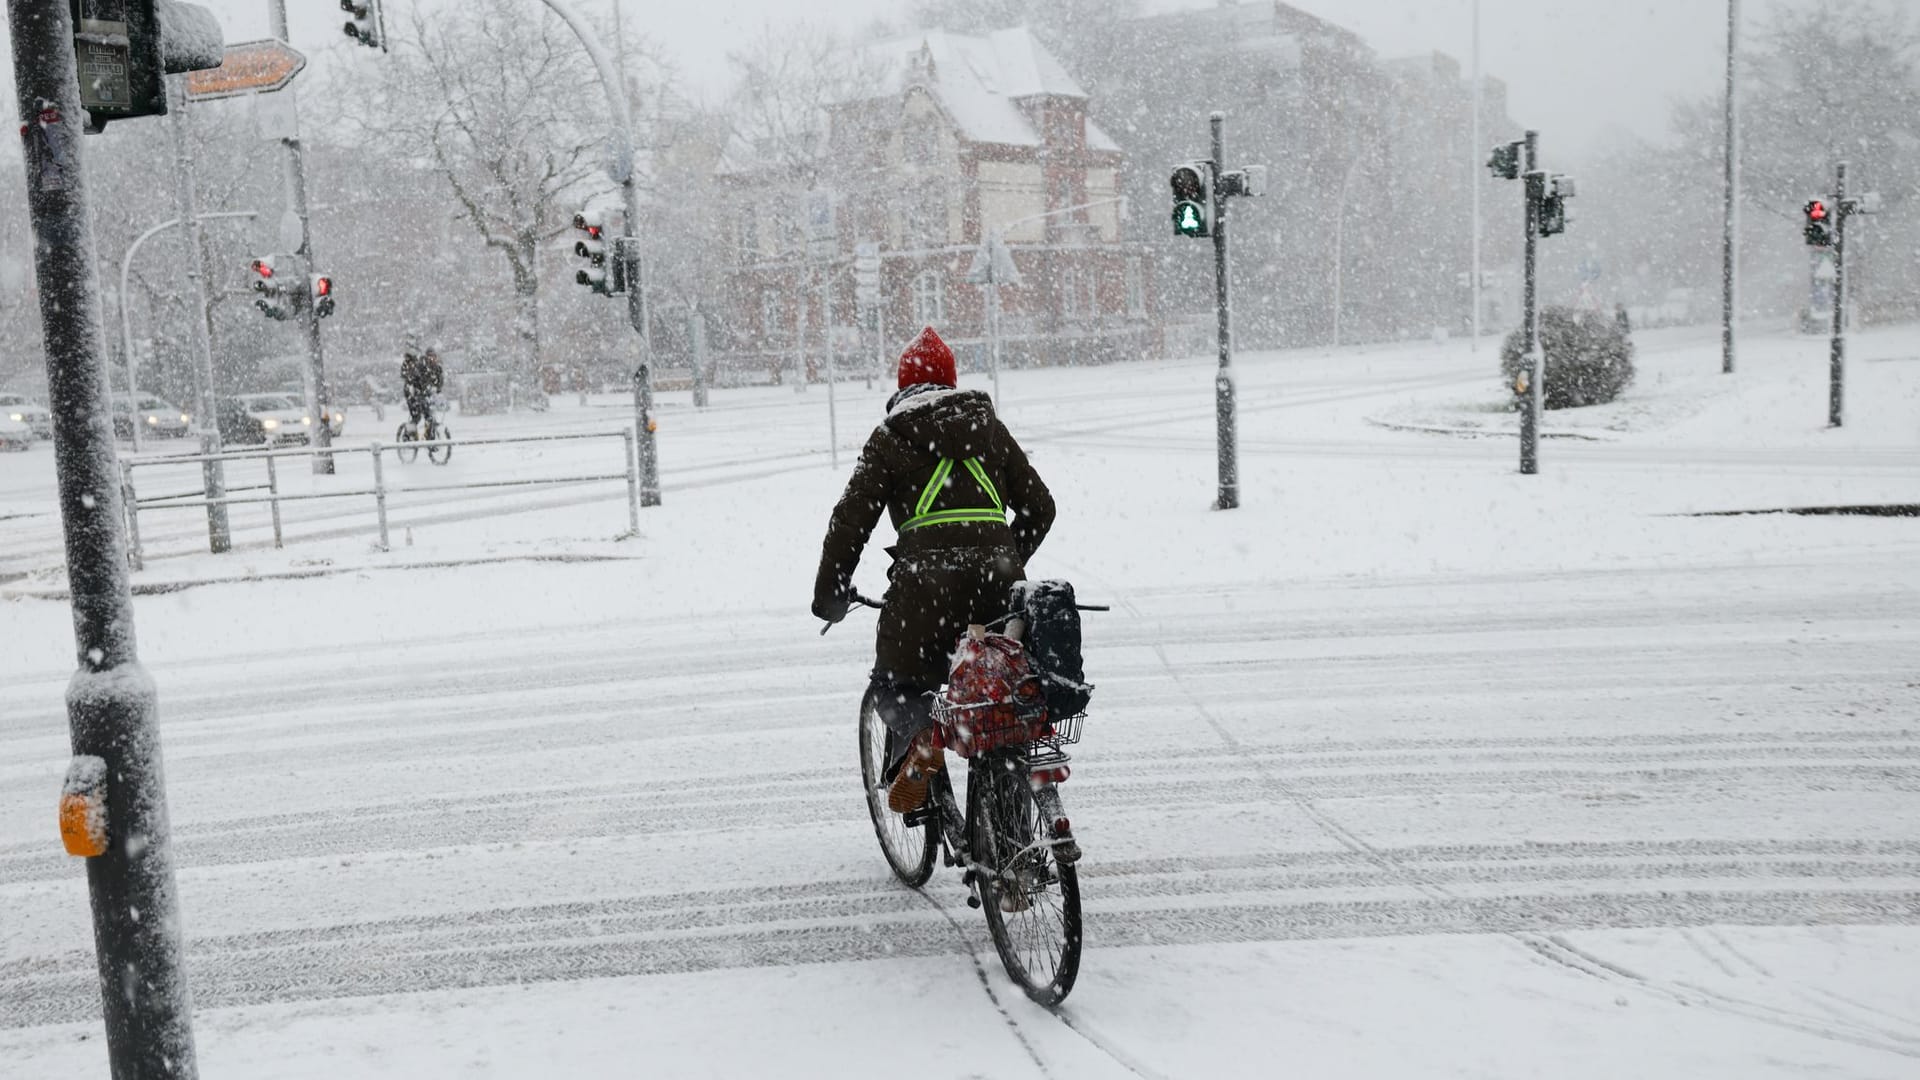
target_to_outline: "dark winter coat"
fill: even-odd
[[[441,391],[444,385],[443,366],[435,359],[409,355],[403,359],[401,372],[404,392],[409,399],[422,398]]]
[[[888,550],[895,560],[877,632],[876,673],[902,683],[936,687],[945,680],[947,657],[965,625],[1005,615],[1009,585],[1025,576],[1025,566],[1052,526],[1056,506],[1048,489],[982,392],[922,385],[897,394],[886,419],[874,430],[830,519],[815,585],[813,611],[820,618],[837,619],[846,613],[852,576],[883,508],[897,530],[915,516],[918,503],[943,457],[956,463],[929,510],[991,508],[992,500],[962,463],[975,458],[1012,517],[1009,522],[948,522],[907,529]]]

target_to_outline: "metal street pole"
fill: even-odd
[[[693,386],[693,403],[697,409],[708,407],[708,388],[706,380],[706,327],[704,315],[698,308],[690,308],[688,317],[690,348],[694,369],[692,374]]]
[[[596,67],[612,113],[612,160],[609,171],[621,188],[625,221],[630,234],[642,221],[634,157],[630,111],[620,71],[594,37],[594,30],[565,0],[541,0],[573,30]],[[636,332],[638,358],[636,379],[645,382],[645,399],[651,404],[652,343],[646,307],[643,268],[636,235],[616,243],[616,257],[626,259],[629,323]],[[661,504],[656,440],[653,423],[647,422],[639,432],[642,502],[647,507]]]
[[[1544,351],[1540,342],[1536,299],[1537,265],[1536,254],[1541,205],[1545,194],[1545,175],[1538,165],[1538,131],[1528,130],[1525,134],[1524,178],[1526,206],[1525,219],[1523,287],[1523,353],[1530,361],[1529,384],[1521,402],[1520,447],[1520,473],[1530,475],[1538,472],[1538,428],[1543,407]]]
[[[1737,181],[1738,143],[1736,82],[1737,34],[1739,15],[1739,0],[1728,0],[1727,54],[1724,94],[1725,159],[1724,163],[1722,343],[1723,373],[1733,373],[1735,365],[1734,321],[1736,316],[1737,234]]]
[[[1472,24],[1472,104],[1470,162],[1469,170],[1472,208],[1471,267],[1471,300],[1472,306],[1470,351],[1476,352],[1482,332],[1482,219],[1480,163],[1479,155],[1482,151],[1481,137],[1482,95],[1480,61],[1480,0],[1474,0]]]
[[[190,321],[195,361],[196,403],[202,454],[215,455],[222,449],[215,408],[217,394],[212,354],[212,313],[205,273],[207,261],[198,208],[192,156],[186,128],[188,107],[184,75],[168,77],[169,121],[175,156],[175,205],[186,243],[186,276],[198,312]],[[224,463],[216,458],[202,462],[210,551],[217,554],[231,550],[231,540],[224,484]],[[137,431],[141,423],[137,409],[129,415],[129,424]]]
[[[317,262],[312,242],[302,145],[298,132],[296,88],[290,85],[282,91],[289,97],[287,108],[294,119],[288,135],[280,140],[287,152],[283,160],[283,175],[291,211],[297,217],[299,230],[299,247],[295,254],[301,276],[297,283],[300,288],[310,289]],[[323,451],[330,447],[332,435],[328,420],[332,412],[330,389],[326,377],[318,306],[310,295],[301,316],[309,361],[305,382],[307,412],[314,420],[311,437],[315,447]],[[268,0],[271,36],[290,45],[285,0]],[[332,475],[335,470],[332,454],[316,453],[311,460],[315,475]]]
[[[1223,136],[1224,113],[1216,111],[1209,116],[1214,179],[1213,190],[1210,194],[1213,213],[1212,233],[1216,279],[1218,366],[1216,378],[1216,416],[1218,459],[1218,491],[1215,509],[1231,509],[1239,506],[1235,387],[1231,368],[1232,354],[1229,254],[1227,238],[1227,199],[1220,194],[1218,177],[1225,167]]]
[[[828,388],[830,455],[832,465],[837,468],[838,458],[836,387],[837,375],[833,337],[833,312],[831,282],[832,268],[830,258],[821,260],[821,282],[823,330]]]
[[[1845,267],[1845,245],[1848,219],[1846,185],[1847,161],[1837,162],[1833,208],[1835,219],[1833,311],[1830,352],[1829,426],[1837,428],[1843,425],[1846,286]]]
[[[105,350],[90,209],[86,191],[73,25],[69,5],[38,0],[7,0],[13,58],[50,402],[55,414],[53,441],[78,667],[66,694],[72,754],[69,787],[90,786],[104,812],[104,847],[85,858],[108,1059],[113,1080],[193,1080],[197,1074],[158,727],[156,685],[138,661],[121,481],[106,398]]]

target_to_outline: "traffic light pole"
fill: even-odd
[[[1523,300],[1523,355],[1529,362],[1528,384],[1521,396],[1519,473],[1530,475],[1538,473],[1538,429],[1543,406],[1544,352],[1540,342],[1536,296],[1537,274],[1537,243],[1540,231],[1541,208],[1545,197],[1546,175],[1538,165],[1538,131],[1528,130],[1525,134],[1523,177],[1526,203],[1524,245]]]
[[[184,76],[170,76],[168,82],[171,115],[169,121],[175,156],[175,205],[187,247],[186,273],[198,316],[190,320],[195,362],[196,414],[199,418],[201,452],[205,455],[218,455],[222,449],[217,420],[217,392],[212,355],[212,313],[205,271],[208,265],[198,205],[192,155],[186,129],[188,106]],[[224,463],[218,459],[202,461],[203,485],[206,493],[210,552],[218,554],[231,550],[231,538],[225,494]],[[129,413],[129,423],[137,432],[141,420],[137,409]]]
[[[297,254],[299,264],[297,286],[309,292],[302,317],[309,363],[305,383],[308,413],[314,420],[311,438],[315,447],[324,451],[330,447],[332,435],[329,421],[332,411],[330,391],[326,377],[317,298],[311,295],[311,283],[316,267],[310,223],[302,145],[298,132],[296,91],[291,85],[282,92],[290,96],[289,108],[296,115],[291,134],[281,140],[287,152],[283,161],[283,174],[291,211],[297,216],[300,238]],[[290,45],[285,0],[269,0],[271,35],[282,42]],[[335,471],[333,455],[323,452],[312,456],[312,468],[315,475],[332,475]]]
[[[1834,288],[1830,353],[1829,427],[1839,428],[1843,423],[1846,285],[1845,244],[1849,214],[1846,190],[1847,161],[1837,162],[1833,210],[1835,216],[1834,267]]]
[[[74,767],[69,780],[95,776],[104,792],[105,847],[86,862],[109,1067],[113,1080],[193,1080],[197,1074],[158,728],[156,687],[137,657],[121,486],[110,413],[102,409],[106,386],[105,352],[91,218],[85,185],[79,92],[70,5],[42,0],[7,0],[19,111],[50,402],[56,417],[53,442],[78,664],[66,694]]]
[[[1214,509],[1232,509],[1240,505],[1237,467],[1236,396],[1232,368],[1231,303],[1229,277],[1229,254],[1227,232],[1227,199],[1219,191],[1219,177],[1225,167],[1223,136],[1224,113],[1216,111],[1209,117],[1214,181],[1210,192],[1216,285],[1218,364],[1215,387],[1218,458],[1218,492]]]
[[[1724,90],[1724,145],[1722,342],[1723,373],[1733,373],[1735,364],[1734,324],[1736,311],[1737,156],[1738,152],[1736,86],[1737,31],[1739,19],[1739,0],[1728,0],[1727,63]]]

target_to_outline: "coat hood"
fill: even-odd
[[[978,390],[938,388],[897,396],[883,425],[910,447],[923,448],[938,457],[961,459],[980,456],[990,444],[997,422],[990,395]]]

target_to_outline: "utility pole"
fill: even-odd
[[[1834,250],[1834,286],[1830,356],[1829,427],[1838,428],[1843,424],[1846,291],[1845,256],[1847,221],[1850,216],[1846,184],[1848,161],[1837,162],[1834,196],[1835,229]]]
[[[837,417],[836,392],[837,374],[833,335],[832,261],[830,256],[821,260],[821,297],[823,324],[823,337],[828,385],[830,452],[831,463],[836,469],[838,464]]]
[[[208,263],[199,211],[192,156],[186,128],[189,105],[184,75],[169,77],[170,129],[175,151],[175,203],[186,246],[186,273],[198,316],[190,320],[195,360],[196,415],[199,419],[201,452],[209,456],[222,452],[217,420],[218,393],[212,355],[212,312],[206,273]],[[208,502],[207,511],[210,551],[217,554],[231,550],[228,510],[225,501],[224,464],[221,460],[202,461],[203,484]],[[140,427],[140,418],[137,409],[128,417],[136,433]]]
[[[53,441],[78,663],[66,695],[73,758],[61,802],[62,816],[77,805],[82,833],[69,839],[69,850],[85,857],[109,1066],[114,1080],[194,1080],[197,1070],[157,718],[157,689],[138,659],[122,496],[109,412],[99,407],[106,394],[105,347],[81,131],[83,121],[70,6],[44,0],[7,0],[50,402],[56,416]]]
[[[1727,55],[1724,94],[1725,159],[1724,163],[1722,343],[1723,373],[1733,373],[1735,365],[1734,323],[1736,315],[1737,235],[1737,157],[1738,153],[1736,79],[1737,35],[1739,16],[1739,0],[1728,0]]]
[[[1210,117],[1210,139],[1214,181],[1211,193],[1217,317],[1218,367],[1216,377],[1216,414],[1218,461],[1218,489],[1215,508],[1223,510],[1239,506],[1235,388],[1232,370],[1232,343],[1229,271],[1230,266],[1227,232],[1227,201],[1218,179],[1225,167],[1223,132],[1224,114],[1216,110]]]
[[[1520,430],[1520,473],[1530,475],[1538,472],[1538,426],[1543,407],[1544,373],[1544,351],[1540,344],[1536,297],[1537,277],[1537,242],[1540,230],[1540,208],[1544,197],[1545,175],[1538,167],[1538,131],[1527,130],[1524,139],[1523,177],[1526,187],[1523,287],[1523,353],[1530,365],[1528,384],[1523,394]]]
[[[1470,169],[1472,235],[1471,240],[1471,352],[1476,352],[1482,332],[1482,226],[1481,181],[1476,167]],[[1477,155],[1481,146],[1482,97],[1480,56],[1480,0],[1473,0],[1472,25],[1472,53],[1471,124],[1472,154]]]
[[[296,280],[305,286],[317,271],[310,223],[302,145],[298,130],[296,89],[289,85],[284,92],[289,95],[288,110],[293,119],[288,134],[280,140],[287,151],[283,161],[283,174],[291,212],[298,220],[299,246],[295,253],[300,276]],[[325,370],[318,303],[308,302],[300,314],[305,334],[309,362],[305,380],[307,412],[314,420],[311,436],[314,444],[322,452],[330,447],[332,435],[329,421],[332,411],[331,396]],[[290,45],[285,0],[268,0],[271,34],[277,40]],[[313,456],[312,465],[315,475],[331,475],[335,472],[332,454],[321,452]]]

